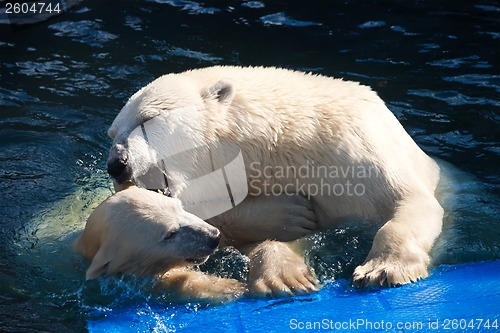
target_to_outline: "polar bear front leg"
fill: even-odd
[[[299,294],[307,294],[318,290],[318,282],[305,262],[304,257],[298,254],[291,249],[291,244],[274,241],[266,241],[249,248],[248,254],[250,259],[248,286],[250,294],[257,296],[283,296]]]
[[[381,228],[376,235],[370,252],[363,264],[355,269],[352,279],[353,285],[358,287],[379,286],[396,286],[413,282],[428,276],[428,266],[430,262],[429,252],[435,240],[441,232],[444,211],[433,194],[420,193],[410,196],[400,202],[395,212],[394,217]]]
[[[171,269],[161,277],[160,287],[166,288],[176,293],[178,297],[181,301],[201,301],[218,304],[230,302],[240,298],[246,291],[246,285],[234,279],[225,279],[194,270],[188,267]]]
[[[283,195],[269,196],[264,195],[256,196],[249,196],[241,203],[229,211],[207,221],[219,229],[223,236],[223,241],[226,245],[230,245],[238,248],[246,244],[261,242],[269,239],[288,242],[304,237],[316,231],[318,227],[316,214],[313,210],[311,201],[304,196],[300,195]]]

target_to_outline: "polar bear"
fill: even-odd
[[[127,184],[122,190],[102,202],[89,216],[83,232],[74,244],[74,249],[92,262],[86,273],[86,279],[93,279],[105,274],[128,273],[139,275],[157,275],[161,278],[159,285],[175,292],[182,300],[200,300],[214,302],[225,302],[239,297],[246,291],[246,285],[233,279],[223,279],[190,269],[190,266],[203,263],[218,247],[220,239],[220,231],[204,221],[182,209],[182,205],[178,199],[168,198],[161,194]]]
[[[442,227],[443,210],[434,194],[441,174],[438,165],[421,150],[375,92],[359,83],[277,68],[216,66],[162,76],[134,94],[115,118],[108,132],[113,141],[108,160],[108,170],[118,187],[145,174],[149,168],[165,161],[156,152],[177,148],[167,139],[160,139],[175,130],[184,133],[183,140],[189,140],[191,136],[200,137],[209,151],[215,151],[223,144],[241,151],[246,171],[248,194],[244,201],[231,209],[207,220],[221,231],[225,242],[242,250],[250,256],[249,289],[257,294],[273,294],[309,292],[316,290],[317,284],[302,256],[300,248],[294,249],[288,242],[336,225],[346,220],[355,219],[380,226],[366,260],[355,269],[351,282],[356,286],[394,286],[412,282],[428,276],[429,252]],[[183,156],[164,170],[173,197],[179,197],[187,190],[186,175],[200,167],[198,151]],[[161,119],[163,124],[159,131],[147,134],[160,140],[160,146],[146,148],[148,143],[128,139],[134,130],[155,119]],[[193,123],[193,114],[199,119]]]

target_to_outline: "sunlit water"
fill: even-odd
[[[41,331],[85,330],[87,318],[105,315],[108,308],[143,301],[160,302],[174,311],[197,311],[204,306],[171,304],[168,295],[153,294],[151,280],[128,277],[111,277],[89,282],[83,281],[87,263],[69,249],[74,232],[81,229],[90,211],[112,192],[105,170],[105,160],[110,143],[105,132],[126,99],[139,88],[164,73],[217,64],[281,66],[355,80],[371,86],[378,92],[415,140],[425,151],[458,167],[454,173],[458,180],[453,189],[458,194],[443,234],[434,249],[436,265],[499,258],[500,225],[499,220],[500,90],[500,6],[488,1],[423,1],[415,5],[400,1],[386,1],[382,4],[326,2],[280,4],[269,1],[208,2],[158,1],[84,1],[60,17],[31,26],[9,26],[9,17],[0,15],[0,61],[0,194],[0,330]],[[369,249],[373,231],[348,225],[312,237],[308,259],[323,281],[347,278]],[[240,279],[246,276],[246,259],[232,251],[223,250],[204,269]]]

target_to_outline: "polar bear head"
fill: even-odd
[[[93,279],[103,274],[128,273],[139,275],[157,274],[164,273],[172,267],[193,264],[201,264],[217,248],[220,239],[218,230],[197,217],[183,210],[180,201],[148,190],[131,186],[112,196],[98,206],[89,217],[83,233],[74,245],[74,249],[90,260],[91,264],[86,273],[86,279]]]
[[[130,152],[128,139],[131,132],[146,122],[159,117],[164,124],[163,128],[166,132],[176,139],[176,143],[165,140],[163,150],[185,151],[190,148],[203,146],[205,142],[205,128],[210,126],[207,121],[214,123],[223,121],[224,109],[227,109],[234,97],[234,90],[233,83],[228,79],[198,80],[184,74],[168,74],[157,79],[141,89],[131,97],[114,120],[107,133],[114,141],[108,159],[108,172],[115,180],[119,184],[129,181],[142,172],[133,168],[147,168],[148,164],[154,164],[153,159],[147,151],[146,147],[141,148],[140,144],[135,145],[137,152]],[[206,110],[210,111],[210,119],[203,118]],[[188,140],[188,148],[182,150],[179,146],[185,145]]]

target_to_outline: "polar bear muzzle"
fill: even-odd
[[[117,143],[111,148],[107,162],[107,169],[108,173],[119,185],[131,180],[132,172],[128,162],[129,161],[127,149],[125,144],[119,144]]]

